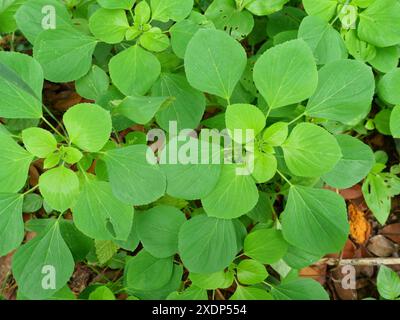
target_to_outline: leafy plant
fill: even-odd
[[[121,291],[132,299],[209,299],[218,289],[235,288],[229,299],[329,299],[328,294],[317,281],[298,277],[298,271],[327,254],[341,251],[350,232],[345,201],[337,192],[327,189],[346,189],[363,182],[364,199],[380,224],[385,224],[390,214],[391,198],[400,193],[398,165],[385,172],[387,159],[358,138],[374,129],[400,139],[400,110],[399,83],[400,5],[397,0],[359,1],[168,0],[65,0],[0,1],[0,33],[20,32],[32,45],[33,54],[1,51],[0,56],[0,192],[0,257],[15,250],[12,268],[20,299],[75,299],[67,285],[77,262],[85,262],[92,268],[124,269],[122,277],[90,286],[79,295],[81,299],[114,300]],[[62,114],[57,113],[42,100],[43,85],[48,82],[59,83],[74,82],[76,90],[87,102],[75,104]],[[384,299],[396,298],[389,280],[394,275],[382,266],[378,278],[378,288]],[[242,160],[206,162],[189,160],[205,154],[219,160],[233,150]],[[225,131],[221,136],[233,143],[228,146],[208,136],[208,129]],[[156,128],[163,130],[166,141],[150,136]],[[178,163],[171,161],[170,148],[179,148]],[[38,234],[31,241],[25,240],[25,230]],[[32,167],[39,172],[38,182],[32,179]],[[188,280],[183,281],[184,270],[188,272]],[[24,224],[23,213],[30,215]]]

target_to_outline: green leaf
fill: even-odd
[[[350,55],[351,55],[357,60],[362,62],[369,61],[375,58],[377,50],[375,46],[362,40],[358,38],[356,30],[351,29],[343,33],[344,38],[346,46]]]
[[[389,191],[388,186],[384,179],[381,175],[369,174],[365,180],[363,184],[362,189],[363,195],[369,209],[371,210],[375,217],[381,225],[385,224],[389,216],[391,209],[391,195]]]
[[[0,150],[5,150],[8,152],[0,152],[0,193],[11,193],[18,192],[24,186],[28,176],[29,167],[33,159],[33,156],[20,146],[9,136],[4,133],[0,133]]]
[[[166,103],[168,98],[164,97],[130,96],[124,99],[114,110],[117,114],[120,114],[135,122],[139,124],[146,124],[150,122],[153,118],[157,111],[161,108],[164,103]]]
[[[400,278],[398,274],[394,271],[388,267],[382,265],[379,270],[377,278],[377,288],[381,296],[385,299],[394,300],[400,296]]]
[[[24,213],[34,213],[40,209],[41,207],[42,209],[43,202],[43,198],[39,195],[35,193],[27,193],[23,198],[23,209],[22,209]]]
[[[193,7],[194,1],[192,0],[152,0],[150,1],[152,13],[152,19],[159,21],[166,22],[170,20],[176,21],[180,21],[187,17],[190,13]]]
[[[315,58],[318,65],[323,65],[330,62],[347,58],[347,50],[344,42],[338,31],[336,30],[329,24],[321,18],[317,16],[309,16],[302,20],[298,33],[298,37],[304,40],[309,45],[313,52]]]
[[[198,31],[188,44],[185,56],[185,69],[189,83],[196,89],[228,99],[230,98],[246,67],[247,61],[245,52],[242,46],[223,31],[217,30],[208,30],[204,29]]]
[[[275,156],[271,154],[256,151],[254,155],[254,168],[252,173],[252,177],[254,178],[257,183],[264,183],[272,179],[275,175],[277,171],[277,160]]]
[[[98,240],[109,240],[111,239],[126,240],[130,235],[134,212],[133,207],[122,202],[113,196],[110,184],[107,182],[90,179],[85,182],[81,193],[72,209],[74,216],[74,220],[77,228],[87,235]]]
[[[79,180],[75,172],[62,166],[47,171],[39,177],[39,183],[40,191],[45,201],[54,209],[62,213],[72,206],[75,202],[79,194]]]
[[[53,152],[57,150],[57,142],[53,135],[49,131],[39,128],[27,128],[22,133],[22,139],[26,149],[32,154],[39,158],[45,158]]]
[[[389,72],[397,67],[398,65],[400,53],[397,48],[397,46],[390,46],[392,47],[380,48],[376,48],[376,53],[375,57],[369,60],[368,62],[376,69],[381,72],[385,73]]]
[[[339,252],[343,247],[347,239],[349,231],[349,225],[347,219],[347,212],[345,203],[342,197],[332,191],[299,186],[291,186],[286,206],[281,220],[283,236],[292,245],[315,255]]]
[[[119,1],[111,0],[97,0],[97,1],[103,8],[110,9],[123,9],[128,10],[132,8],[136,1],[137,0],[117,0]]]
[[[359,14],[359,22],[357,30],[358,32],[358,36],[363,40],[379,47],[387,47],[399,44],[400,42],[400,4],[395,0],[382,0],[380,1],[375,1],[365,10]]]
[[[315,60],[311,50],[307,44],[302,39],[296,39],[276,46],[266,51],[257,61],[254,67],[254,81],[258,90],[267,102],[270,108],[277,108],[300,102],[310,97],[314,92],[317,86],[318,80],[318,75]]]
[[[69,12],[64,4],[57,0],[30,0],[25,2],[18,10],[15,16],[16,21],[19,29],[29,41],[31,43],[35,45],[38,35],[44,31],[43,22],[46,27],[51,25],[51,23],[55,22],[55,28],[72,26],[72,21]]]
[[[36,237],[19,248],[13,257],[12,270],[15,278],[18,284],[18,288],[21,293],[30,299],[42,300],[50,297],[65,285],[72,275],[75,264],[71,253],[61,235],[59,221],[53,221],[42,235]]]
[[[212,28],[213,24],[207,20],[204,16],[197,12],[193,11],[191,15],[188,19],[181,21],[175,24],[170,28],[171,42],[173,52],[180,58],[183,59],[185,55],[188,44],[197,31],[203,28]]]
[[[157,52],[161,52],[167,49],[170,45],[170,41],[167,35],[165,35],[161,29],[156,27],[152,28],[143,34],[140,38],[140,44],[146,49],[150,51]]]
[[[196,200],[206,196],[214,189],[219,179],[221,170],[221,166],[219,162],[215,164],[214,159],[220,159],[220,146],[201,139],[197,139],[189,136],[185,137],[180,136],[175,138],[170,139],[161,153],[160,157],[162,161],[160,166],[167,179],[167,188],[166,192],[171,196],[182,199],[191,200]],[[182,156],[182,152],[189,149],[190,155],[185,154]],[[210,156],[207,158],[202,156],[205,154]],[[181,151],[176,155],[176,150]],[[173,161],[174,157],[179,161]]]
[[[267,128],[263,133],[263,141],[267,143],[271,146],[281,146],[286,140],[288,136],[288,123],[282,122],[276,122]]]
[[[0,2],[0,33],[10,33],[15,31],[17,27],[14,17],[15,14],[20,7],[26,0],[4,0]]]
[[[79,95],[87,99],[94,100],[99,99],[102,95],[106,93],[109,87],[110,80],[108,76],[104,70],[97,66],[93,65],[88,74],[81,78],[76,81],[75,86],[76,84],[76,89]]]
[[[340,189],[350,188],[359,182],[368,175],[375,163],[374,155],[370,147],[354,137],[347,135],[337,135],[336,138],[339,144],[343,156],[332,170],[323,176],[321,177],[329,186]]]
[[[287,242],[282,238],[282,232],[277,230],[271,229],[262,229],[251,232],[245,239],[244,246],[244,254],[247,256],[264,264],[271,264],[276,262],[280,260],[286,253],[288,246]]]
[[[125,34],[129,27],[128,19],[124,10],[120,9],[121,10],[116,9],[112,10],[101,8],[90,17],[89,22],[89,27],[94,36],[102,41],[107,43],[114,44],[121,42],[125,38]]]
[[[169,131],[169,126],[171,121],[177,121],[177,130],[186,129],[192,129],[197,128],[203,116],[206,105],[204,94],[191,87],[184,76],[182,75],[167,73],[163,73],[158,81],[154,85],[152,89],[152,96],[158,96],[169,97],[169,100],[165,107],[160,109],[156,115],[157,124],[164,130]],[[190,101],[190,107],[188,107],[188,101]]]
[[[82,152],[77,149],[73,147],[66,147],[62,146],[61,150],[62,156],[62,158],[66,163],[71,164],[75,164],[79,162],[83,157],[83,156]]]
[[[99,106],[94,104],[83,103],[74,106],[65,113],[63,117],[64,124],[66,128],[71,142],[83,150],[91,152],[96,152],[101,150],[110,138],[112,127],[110,113]]]
[[[301,123],[294,128],[286,142],[282,146],[284,153],[284,159],[290,171],[295,175],[303,177],[318,177],[332,170],[336,165],[342,156],[340,148],[334,136],[319,126],[309,123]]]
[[[89,295],[89,300],[116,300],[116,299],[113,292],[107,287],[105,286],[101,286],[97,288]]]
[[[0,117],[15,119],[23,118],[24,119],[37,119],[42,117],[42,104],[41,99],[43,83],[43,72],[41,67],[37,61],[30,57],[19,53],[9,52],[0,52],[0,93],[1,97],[0,106]]]
[[[338,1],[336,0],[302,0],[304,8],[308,15],[312,16],[316,16],[320,17],[326,21],[330,21],[334,16],[336,12],[336,9],[338,5]]]
[[[339,121],[345,124],[355,124],[359,122],[368,115],[370,110],[375,88],[374,76],[371,69],[361,62],[353,60],[340,60],[329,63],[320,69],[319,74],[319,83],[316,92],[309,100],[306,111],[307,115],[314,117],[322,118],[335,121]]]
[[[252,141],[264,128],[266,123],[266,119],[262,111],[258,108],[252,105],[248,104],[235,104],[233,105],[229,105],[225,113],[226,127],[229,131],[229,133],[234,140],[239,143],[243,144]],[[253,137],[248,136],[246,130],[252,130]],[[240,135],[234,132],[239,130],[241,131]]]
[[[161,70],[161,66],[159,61],[153,54],[146,51],[137,45],[135,45],[123,51],[111,58],[109,65],[110,75],[113,83],[121,92],[127,96],[144,95],[152,86],[159,77]]]
[[[161,205],[153,208],[142,213],[137,214],[137,232],[145,250],[155,257],[158,258],[166,258],[178,253],[178,235],[180,227],[186,220],[185,215],[179,210],[170,206]]]
[[[252,30],[254,26],[254,19],[250,12],[246,10],[238,10],[238,9],[234,0],[214,0],[207,9],[204,15],[214,24],[217,29],[225,31],[229,34],[234,38],[240,41],[248,36]]]
[[[144,290],[156,290],[161,288],[167,284],[171,278],[173,271],[173,257],[171,257],[160,259],[154,257],[144,250],[141,250],[135,257],[131,258],[126,266],[125,271],[127,286],[129,289]]]
[[[400,106],[395,106],[392,111],[391,113],[390,122],[390,130],[394,138],[400,138]]]
[[[239,281],[243,284],[250,285],[259,283],[263,281],[268,277],[268,273],[264,265],[255,260],[247,259],[240,262],[237,267],[237,276]]]
[[[22,214],[23,196],[19,194],[12,194],[0,193],[0,231],[1,235],[0,242],[0,257],[4,256],[13,250],[19,247],[24,238],[24,223],[22,218]]]
[[[224,269],[230,265],[234,259],[237,252],[237,241],[235,227],[232,220],[226,220],[209,217],[202,215],[196,216],[184,223],[180,229],[178,246],[179,248],[179,254],[185,266],[190,272],[199,273],[212,273],[220,271]]]
[[[312,279],[298,278],[299,279],[292,280],[273,287],[271,292],[275,299],[280,300],[329,300],[329,296],[323,287],[316,281]]]
[[[134,15],[134,25],[138,25],[140,26],[145,24],[148,23],[151,18],[151,9],[149,5],[146,1],[141,1],[135,6]]]
[[[140,241],[137,230],[137,219],[134,218],[133,221],[131,229],[127,240],[126,241],[116,240],[115,241],[120,247],[126,250],[131,251],[135,251]]]
[[[239,217],[245,214],[254,208],[258,200],[258,190],[252,177],[247,175],[239,175],[237,171],[239,167],[234,164],[227,164],[222,167],[221,175],[215,188],[206,196],[201,199],[204,208],[207,214],[211,217],[215,217],[225,219],[231,219]]]
[[[45,78],[50,81],[60,83],[77,80],[87,74],[92,64],[92,55],[97,44],[97,40],[72,27],[60,27],[53,30],[52,29],[43,31],[37,38],[35,44],[33,52],[34,57],[42,66]]]
[[[230,300],[274,300],[273,296],[268,292],[266,290],[255,287],[251,287],[237,286],[235,293],[230,297]]]
[[[400,68],[396,68],[391,71],[383,76],[379,81],[377,86],[379,98],[383,100],[388,103],[396,105],[396,104],[400,104],[400,94],[398,93],[398,89],[400,85]]]
[[[272,0],[268,1],[260,0],[254,0],[252,1],[247,1],[246,4],[245,8],[251,12],[253,14],[259,16],[269,15],[275,12],[279,11],[283,8],[284,4],[288,2],[290,0]]]
[[[97,240],[96,238],[95,243],[96,255],[100,264],[103,265],[107,263],[117,252],[119,248],[117,244],[116,244],[111,240]]]
[[[309,266],[312,265],[320,259],[322,255],[321,254],[317,255],[311,254],[305,251],[291,245],[289,245],[288,250],[283,260],[286,264],[292,268],[297,270],[301,270],[301,269]]]
[[[234,280],[234,274],[231,270],[226,272],[224,270],[213,273],[189,273],[189,277],[193,285],[205,289],[210,290],[229,288],[233,284]]]
[[[115,196],[123,202],[135,205],[144,205],[152,202],[164,195],[166,187],[166,179],[156,162],[156,160],[150,148],[145,145],[135,145],[131,146],[107,151],[104,159],[106,163],[112,189]]]
[[[167,300],[208,300],[208,298],[207,291],[192,285],[190,287],[181,292],[177,292],[177,291],[171,293],[167,298]]]

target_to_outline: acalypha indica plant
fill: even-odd
[[[299,270],[319,260],[327,254],[341,252],[348,237],[349,225],[345,200],[337,192],[362,182],[366,203],[380,224],[384,225],[390,213],[392,197],[400,193],[399,167],[388,168],[386,157],[359,139],[373,130],[400,139],[400,5],[399,0],[96,0],[13,0],[0,3],[0,32],[22,34],[32,46],[32,56],[17,50],[0,53],[0,257],[13,252],[12,273],[17,285],[19,299],[76,299],[68,285],[77,264],[123,270],[118,278],[88,287],[78,298],[85,299],[115,299],[115,295],[123,293],[131,299],[213,299],[216,290],[230,289],[226,297],[234,300],[259,299],[329,299],[327,291],[315,280],[298,277]],[[148,133],[154,130],[164,132],[167,146],[173,144],[190,159],[196,158],[206,144],[220,147],[217,158],[234,146],[242,161],[160,161],[168,148],[159,148],[160,139],[149,139]],[[71,107],[61,115],[42,101],[43,82],[74,83],[76,91],[87,101]],[[233,141],[231,147],[204,137],[208,131],[222,132]],[[38,180],[30,179],[33,164],[40,174]],[[204,142],[200,149],[186,146],[200,140]],[[36,233],[29,241],[25,237],[27,231]]]

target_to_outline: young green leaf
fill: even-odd
[[[137,45],[135,45],[119,53],[111,59],[109,65],[110,75],[113,83],[121,92],[127,96],[138,95],[144,95],[152,86],[159,77],[161,70],[161,66],[159,60],[152,54],[146,51]]]
[[[26,0],[10,0],[6,1],[2,1],[0,4],[0,33],[10,33],[15,31],[17,27],[14,17],[15,14],[20,7],[25,1]]]
[[[197,32],[191,40],[188,45],[185,56],[185,69],[189,83],[196,89],[228,99],[232,96],[233,91],[240,79],[246,67],[247,61],[245,52],[242,46],[223,31],[216,30],[202,29]],[[202,59],[197,58],[202,56]]]
[[[22,133],[22,138],[25,148],[32,154],[37,157],[41,158],[45,158],[55,151],[57,150],[57,142],[53,135],[49,131],[39,128],[27,128]]]
[[[71,142],[83,150],[91,152],[96,152],[101,150],[110,138],[112,128],[111,117],[108,111],[97,105],[93,104],[84,103],[76,105],[68,110],[64,115],[63,120]]]
[[[260,283],[266,279],[268,275],[268,273],[264,265],[255,260],[247,259],[240,262],[237,267],[237,276],[239,281],[243,284],[250,285]]]
[[[136,145],[107,151],[104,159],[106,163],[109,177],[112,189],[115,196],[123,202],[135,205],[144,205],[152,202],[164,195],[166,187],[166,180],[165,176],[160,169],[152,152],[146,145]]]
[[[374,1],[366,10],[362,11],[359,15],[360,20],[357,29],[359,37],[363,40],[379,47],[387,47],[399,44],[400,42],[400,4],[395,0],[382,0],[380,1]]]
[[[26,150],[19,146],[11,137],[4,133],[0,133],[0,150],[4,150],[0,154],[0,193],[12,193],[17,192],[24,186],[28,176],[29,167],[33,159],[33,155],[29,154]]]
[[[248,10],[253,14],[259,16],[269,15],[275,12],[279,11],[283,8],[284,4],[288,2],[290,0],[278,0],[268,1],[258,0],[254,0],[252,1],[246,1],[246,6],[244,7]]]
[[[347,239],[349,231],[349,225],[347,219],[347,212],[345,203],[342,197],[332,191],[299,186],[291,186],[286,206],[281,220],[282,226],[282,230],[285,240],[294,246],[313,254],[323,254],[339,252],[343,247]]]
[[[110,9],[123,9],[128,10],[132,8],[136,1],[137,0],[117,0],[119,1],[111,0],[99,0],[97,1],[103,8]]]
[[[296,39],[276,46],[266,51],[257,61],[254,67],[254,80],[257,88],[272,109],[286,106],[292,104],[299,103],[312,95],[317,87],[318,77],[317,69],[314,57],[310,48],[302,39]]]
[[[298,37],[304,40],[309,45],[313,52],[315,58],[318,65],[323,65],[330,62],[347,58],[347,50],[343,39],[337,30],[336,30],[329,24],[321,18],[317,16],[309,16],[302,20],[298,33]]]
[[[359,182],[368,175],[375,163],[374,155],[370,147],[354,137],[347,135],[338,135],[336,138],[339,144],[343,156],[332,170],[321,177],[329,186],[340,189],[350,188]]]
[[[104,70],[97,66],[93,65],[89,72],[83,77],[77,80],[75,84],[77,92],[83,97],[87,99],[94,100],[99,99],[102,95],[106,93],[109,87],[110,80],[107,74]]]
[[[186,220],[185,215],[179,210],[170,206],[161,205],[153,208],[142,213],[137,214],[137,229],[139,237],[146,251],[155,257],[160,258],[167,258],[177,253],[178,249],[178,235],[180,227]]]
[[[171,257],[160,259],[154,257],[144,250],[141,250],[135,257],[131,258],[127,265],[126,264],[125,272],[127,287],[135,290],[156,290],[161,288],[169,282],[173,273],[173,258]]]
[[[288,136],[288,123],[282,122],[276,122],[270,126],[263,132],[263,136],[262,138],[264,142],[268,143],[268,145],[273,146],[281,146],[286,140]]]
[[[320,17],[326,21],[330,21],[334,16],[335,15],[338,4],[337,0],[304,0],[302,1],[305,11],[311,16],[316,16]]]
[[[261,229],[252,232],[248,234],[244,241],[244,254],[247,256],[264,264],[271,264],[276,262],[280,260],[286,253],[288,245],[286,241],[282,238],[282,232],[277,230],[271,229]]]
[[[87,235],[98,240],[112,240],[110,239],[126,240],[131,232],[134,211],[133,207],[122,202],[113,196],[110,183],[93,179],[88,179],[85,183],[81,192],[72,210],[77,228]]]
[[[166,97],[128,96],[114,109],[114,113],[120,114],[133,121],[139,124],[147,124],[152,120],[154,116],[164,103],[166,103],[168,98]]]
[[[252,105],[248,104],[235,104],[233,105],[229,105],[226,111],[225,117],[226,121],[226,127],[229,131],[229,133],[234,140],[239,143],[243,144],[251,141],[264,129],[266,121],[265,117],[262,111],[258,108]],[[253,135],[254,136],[248,136],[246,130],[251,130]],[[236,135],[235,130],[240,130],[241,134]]]
[[[400,95],[398,91],[400,84],[400,68],[396,68],[391,71],[383,76],[379,81],[377,86],[378,92],[378,96],[384,101],[388,103],[396,105],[396,104],[400,104]]]
[[[170,45],[170,41],[167,35],[164,34],[160,28],[155,27],[153,28],[143,34],[140,38],[140,44],[146,49],[150,51],[157,52],[161,52],[167,49]]]
[[[385,299],[394,300],[400,296],[400,278],[398,274],[394,271],[388,267],[382,265],[379,270],[377,278],[377,287],[380,295]]]
[[[112,10],[101,8],[90,17],[89,22],[89,27],[94,36],[104,42],[111,44],[115,44],[120,42],[124,39],[126,31],[128,30],[129,26],[128,20],[125,11],[121,9],[120,10],[116,9]]]
[[[312,279],[300,278],[293,280],[281,283],[282,284],[273,287],[271,292],[275,299],[280,300],[329,300],[329,296],[322,286],[316,281]]]
[[[199,273],[211,273],[221,271],[230,265],[234,259],[237,252],[237,241],[235,228],[232,220],[227,220],[208,217],[205,214],[196,216],[184,223],[180,229],[178,246],[179,250],[179,254],[185,266],[190,272]]]
[[[24,238],[24,225],[22,217],[23,196],[19,194],[12,194],[0,193],[0,231],[1,235],[0,242],[0,257],[4,256],[13,250],[19,247]]]
[[[44,30],[37,38],[35,44],[33,52],[34,57],[42,66],[45,78],[50,81],[59,83],[73,81],[83,77],[90,69],[92,62],[92,56],[97,43],[95,39],[72,27],[59,27],[55,29]]]
[[[150,1],[152,13],[152,19],[164,22],[168,22],[169,20],[180,21],[187,17],[190,13],[193,7],[194,1],[192,0],[152,0]]]
[[[375,88],[374,76],[371,69],[361,62],[353,60],[339,60],[327,64],[319,70],[319,83],[316,92],[309,100],[306,111],[307,115],[330,120],[339,121],[345,124],[355,124],[359,122],[368,115],[370,110]]]
[[[224,219],[231,219],[239,217],[247,213],[256,205],[258,198],[258,191],[253,178],[247,175],[239,175],[237,172],[238,166],[234,164],[227,164],[222,167],[221,175],[215,188],[206,196],[201,199],[204,209],[209,216]]]
[[[175,120],[177,123],[177,130],[186,129],[192,129],[197,128],[203,116],[206,105],[204,94],[191,87],[183,75],[168,73],[163,73],[158,81],[154,85],[152,89],[152,96],[158,96],[169,97],[169,100],[165,108],[161,108],[156,115],[157,124],[164,130],[168,131],[170,122]],[[190,107],[188,107],[188,101],[190,101]]]
[[[390,129],[391,133],[394,138],[400,138],[400,106],[395,106],[392,111],[391,113],[390,122]]]
[[[226,271],[222,270],[214,273],[195,273],[191,272],[189,275],[190,281],[191,279],[192,284],[198,287],[209,290],[214,290],[220,288],[229,288],[233,284],[234,280],[234,275],[233,271]]]
[[[50,297],[64,286],[72,275],[74,268],[74,261],[71,253],[61,235],[59,221],[52,221],[42,235],[36,237],[18,249],[13,258],[12,268],[13,274],[18,284],[19,291],[27,297],[31,299],[45,299]]]
[[[301,123],[294,128],[286,142],[282,145],[285,161],[290,171],[295,175],[303,177],[318,177],[332,170],[336,165],[342,156],[340,148],[334,136],[332,135],[324,129],[316,125],[308,123]]]
[[[275,156],[271,154],[256,151],[254,154],[254,168],[252,173],[252,177],[256,180],[257,183],[264,183],[272,179],[275,175],[277,171],[277,160]]]
[[[117,252],[119,248],[117,244],[116,244],[111,240],[97,240],[96,238],[95,243],[96,255],[100,264],[103,265],[107,263]]]
[[[105,286],[101,286],[97,288],[89,295],[89,300],[116,300],[114,293],[107,287]]]
[[[72,26],[72,21],[69,13],[65,5],[61,2],[57,0],[30,0],[28,1],[23,1],[24,3],[18,10],[16,13],[15,18],[18,28],[29,41],[31,43],[35,45],[38,35],[44,31],[44,26],[49,27],[54,23],[53,27],[58,28]]]
[[[37,119],[42,117],[42,104],[41,99],[43,84],[43,72],[41,67],[38,62],[29,56],[18,53],[0,52],[0,93],[1,97],[0,106],[0,117],[15,119],[21,118],[30,119]]]
[[[54,209],[62,213],[72,206],[75,202],[79,194],[79,180],[75,172],[62,166],[52,169],[46,172],[40,176],[39,181],[40,191],[45,201]]]
[[[255,287],[251,287],[237,286],[235,293],[230,297],[230,300],[274,300],[273,296],[268,292],[264,289],[259,288]]]

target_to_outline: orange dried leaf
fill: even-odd
[[[350,234],[352,238],[358,244],[364,244],[368,240],[371,233],[371,226],[369,222],[365,217],[365,213],[353,204],[348,205],[348,211],[350,223]]]

